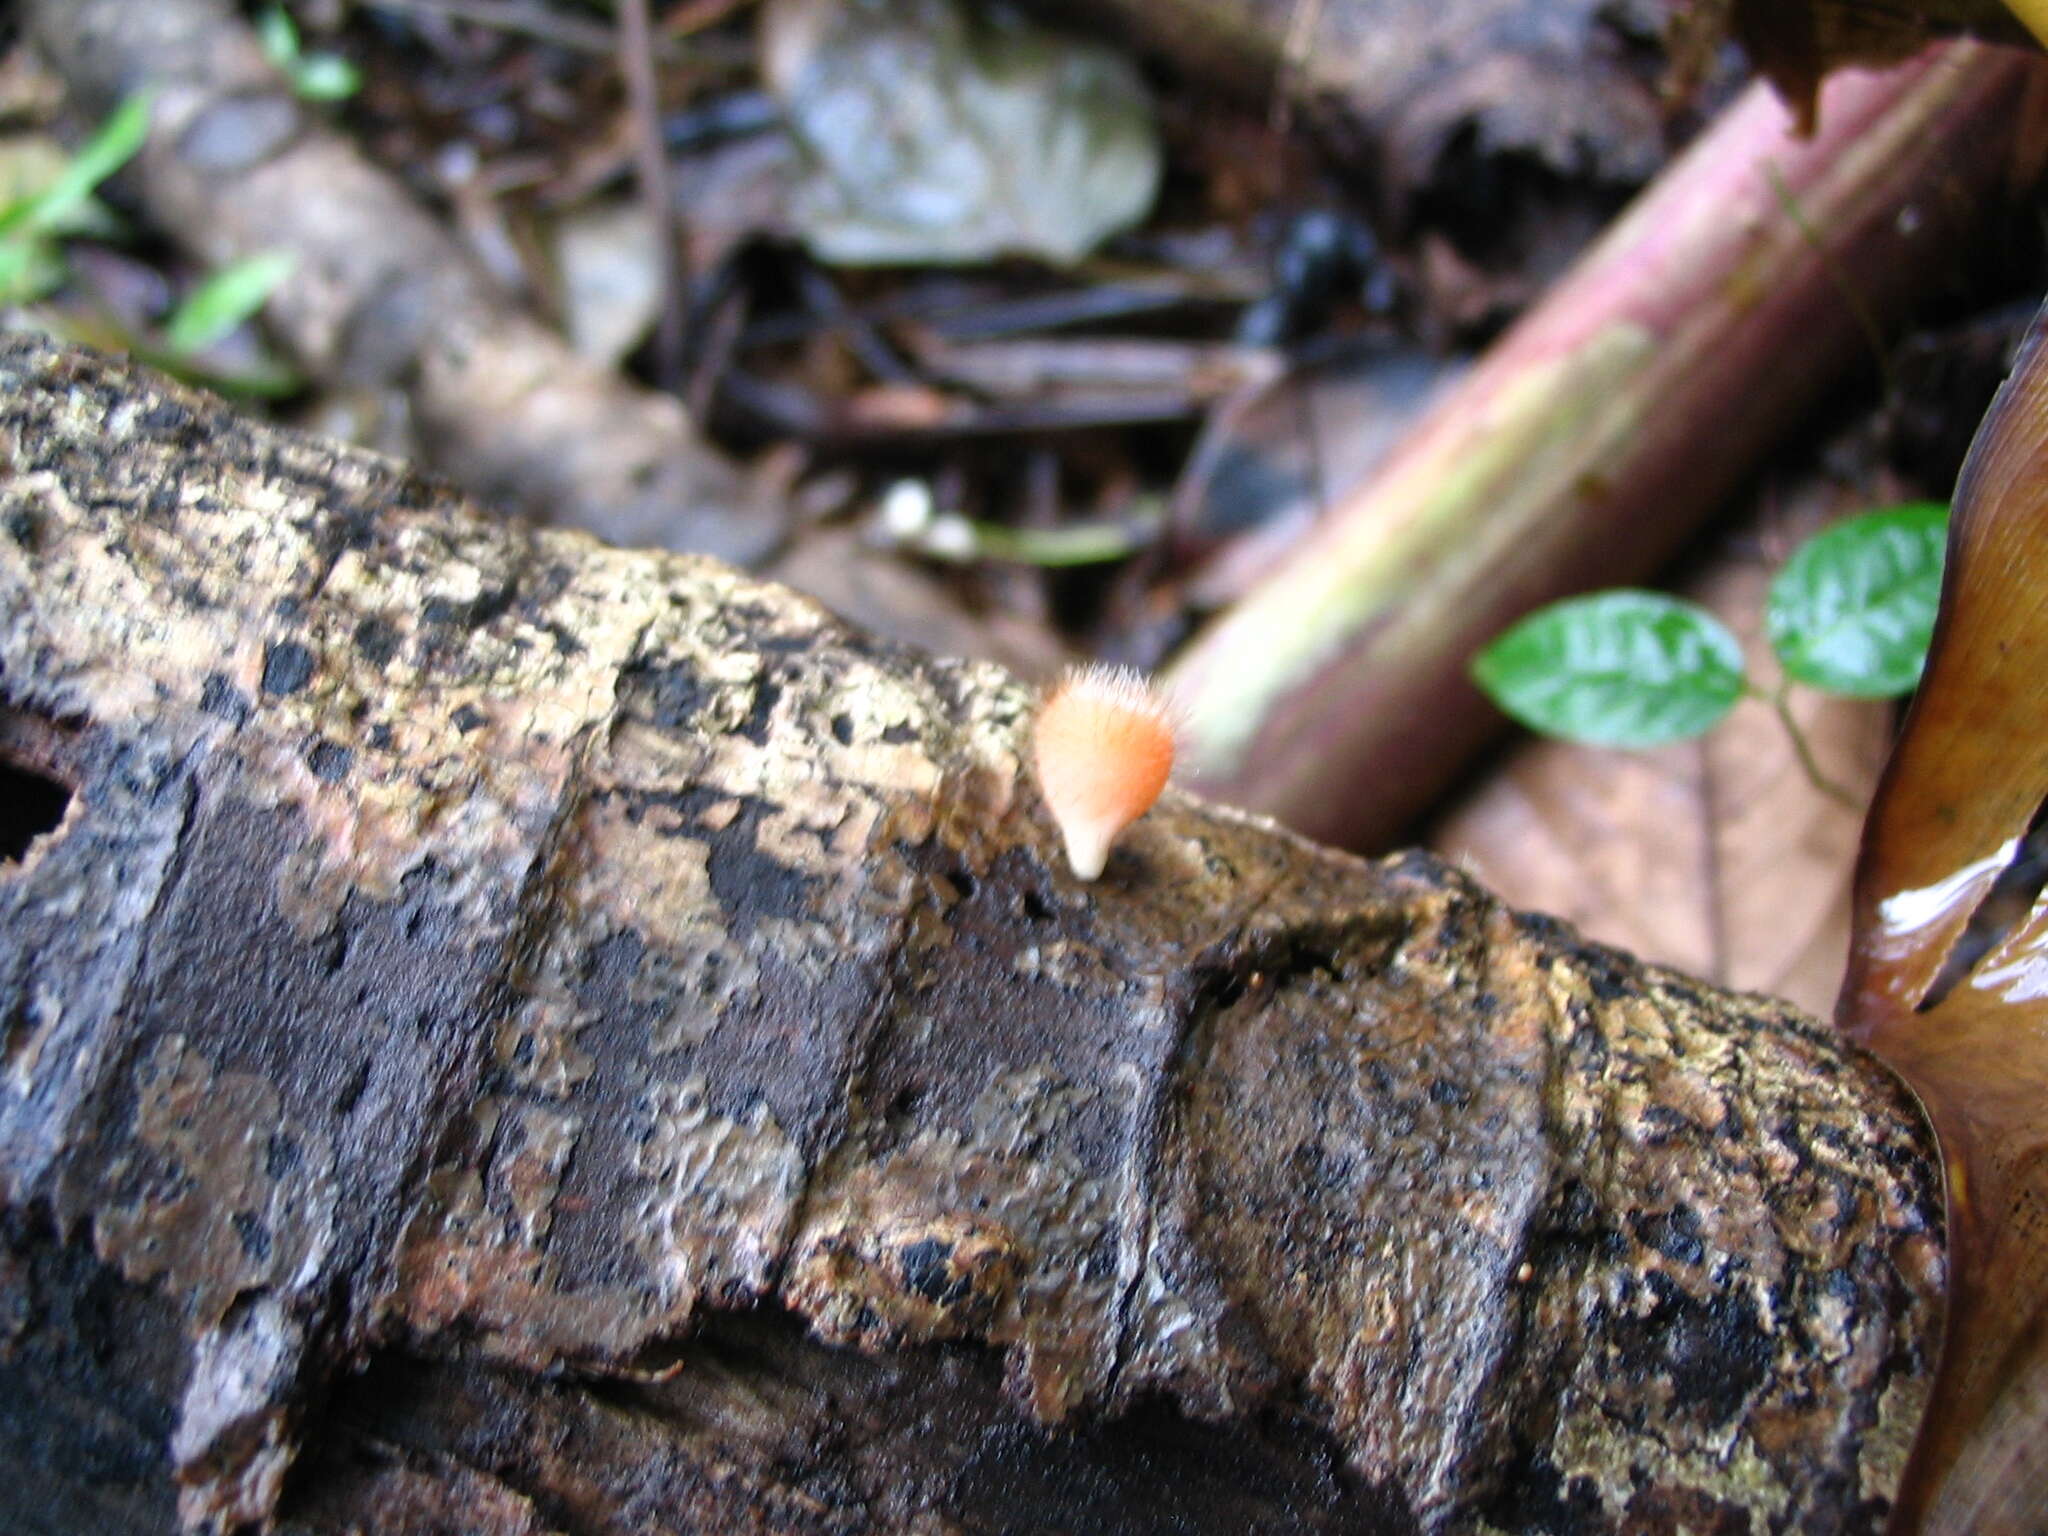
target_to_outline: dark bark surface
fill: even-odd
[[[1421,854],[1365,864],[1171,791],[1091,887],[1070,880],[1019,755],[1031,700],[996,670],[895,652],[715,563],[494,525],[389,462],[246,425],[201,396],[87,355],[20,338],[0,343],[0,855],[0,1527],[148,1531],[273,1519],[290,1531],[1853,1531],[1878,1529],[1926,1388],[1943,1274],[1936,1155],[1907,1097],[1879,1068],[1806,1017],[1639,964],[1499,903]]]

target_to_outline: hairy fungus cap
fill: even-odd
[[[1116,837],[1156,801],[1168,778],[1175,757],[1172,709],[1166,699],[1133,670],[1098,665],[1070,672],[1046,697],[1036,718],[1033,746],[1036,772],[1045,801],[1064,838],[1071,867],[1079,879],[1092,880],[1100,875]]]

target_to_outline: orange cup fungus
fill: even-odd
[[[1070,672],[1045,698],[1036,717],[1033,739],[1034,766],[1045,802],[1065,841],[1070,865],[1078,878],[1091,881],[1100,875],[1117,836],[1155,803],[1168,779],[1175,752],[1173,714],[1167,699],[1131,669],[1097,665]]]

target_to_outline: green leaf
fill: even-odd
[[[322,52],[306,56],[291,73],[294,90],[301,99],[312,101],[340,101],[354,95],[362,85],[362,74],[357,65],[338,54]]]
[[[122,102],[45,190],[0,212],[0,237],[10,237],[50,230],[82,207],[95,189],[134,155],[147,137],[153,93],[145,90],[131,95]]]
[[[1908,691],[1919,681],[1938,605],[1949,509],[1940,503],[1915,503],[1864,514],[1828,528],[1800,547],[1772,581],[1765,614],[1766,635],[1789,677],[1825,691],[1859,697],[1888,697]]]
[[[943,517],[934,522],[933,533],[937,534],[942,525],[957,527],[964,536],[964,549],[947,549],[942,538],[935,538],[921,551],[941,559],[980,559],[1005,561],[1051,569],[1070,568],[1101,564],[1128,558],[1144,545],[1152,530],[1136,519],[1110,523],[1080,523],[1051,528],[1022,528],[955,517],[949,520]]]
[[[359,90],[363,79],[357,65],[342,56],[324,52],[305,55],[297,27],[283,5],[274,5],[260,15],[257,26],[262,50],[273,65],[289,77],[295,96],[308,101],[333,101],[345,99]]]
[[[270,6],[258,17],[257,30],[262,51],[273,65],[288,74],[294,71],[300,59],[301,45],[296,25],[282,4]]]
[[[0,194],[0,228],[18,229],[26,222],[31,206],[56,183],[72,162],[73,154],[52,139],[35,132],[0,137]],[[47,224],[27,233],[55,236],[89,235],[106,240],[120,237],[120,221],[95,197],[88,196]]]
[[[1553,604],[1530,615],[1484,648],[1471,665],[1474,680],[1506,713],[1541,733],[1591,745],[1645,749],[1697,736],[1720,721],[1744,689],[1741,648],[1727,628],[1703,609],[1654,592],[1619,589]]]
[[[189,356],[213,345],[255,314],[296,265],[296,257],[289,252],[273,251],[253,255],[233,263],[212,275],[183,300],[164,327],[164,343],[174,355]]]
[[[55,242],[39,236],[28,236],[0,242],[0,304],[14,305],[31,303],[47,295],[64,281],[66,270],[62,255]]]

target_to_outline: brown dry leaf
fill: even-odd
[[[1837,997],[1847,945],[1851,878],[1861,813],[1819,789],[1802,768],[1782,723],[1767,703],[1747,698],[1705,739],[1648,752],[1605,750],[1548,740],[1527,742],[1436,828],[1430,846],[1469,869],[1516,905],[1557,913],[1590,936],[1736,988],[1774,993],[1823,1016]],[[1770,578],[1788,551],[1835,512],[1855,510],[1837,489],[1815,485],[1770,517],[1767,535],[1744,537],[1688,585],[1685,595],[1713,610],[1743,639],[1749,675],[1761,683],[1778,675],[1762,635],[1761,615]],[[1822,770],[1861,803],[1875,784],[1890,733],[1891,706],[1794,689],[1788,703]]]
[[[1188,76],[1227,84],[1244,98],[1298,111],[1367,172],[1377,213],[1392,227],[1427,226],[1447,237],[1429,278],[1456,276],[1471,319],[1500,320],[1528,303],[1609,220],[1627,194],[1650,179],[1668,159],[1670,104],[1662,90],[1666,0],[1245,0],[1103,0],[1086,11],[1117,26],[1145,55],[1166,57]]]
[[[1894,1530],[1978,1536],[2038,1532],[2048,1501],[2048,907],[2041,902],[2044,806],[2048,806],[2048,602],[2048,357],[2038,316],[2019,362],[1985,420],[1957,488],[1940,618],[1922,685],[1872,811],[1856,891],[1856,938],[1839,1021],[1916,1089],[1940,1137],[1949,1184],[1950,1308],[1945,1357],[1899,1500]]]
[[[2033,35],[2000,0],[1782,0],[1693,0],[1681,16],[1683,28],[1675,54],[1680,73],[1701,69],[1723,37],[1732,36],[1810,127],[1819,81],[1831,69],[1852,66],[1874,67],[1901,61],[1937,37],[1961,33],[2007,43],[2026,43]]]

